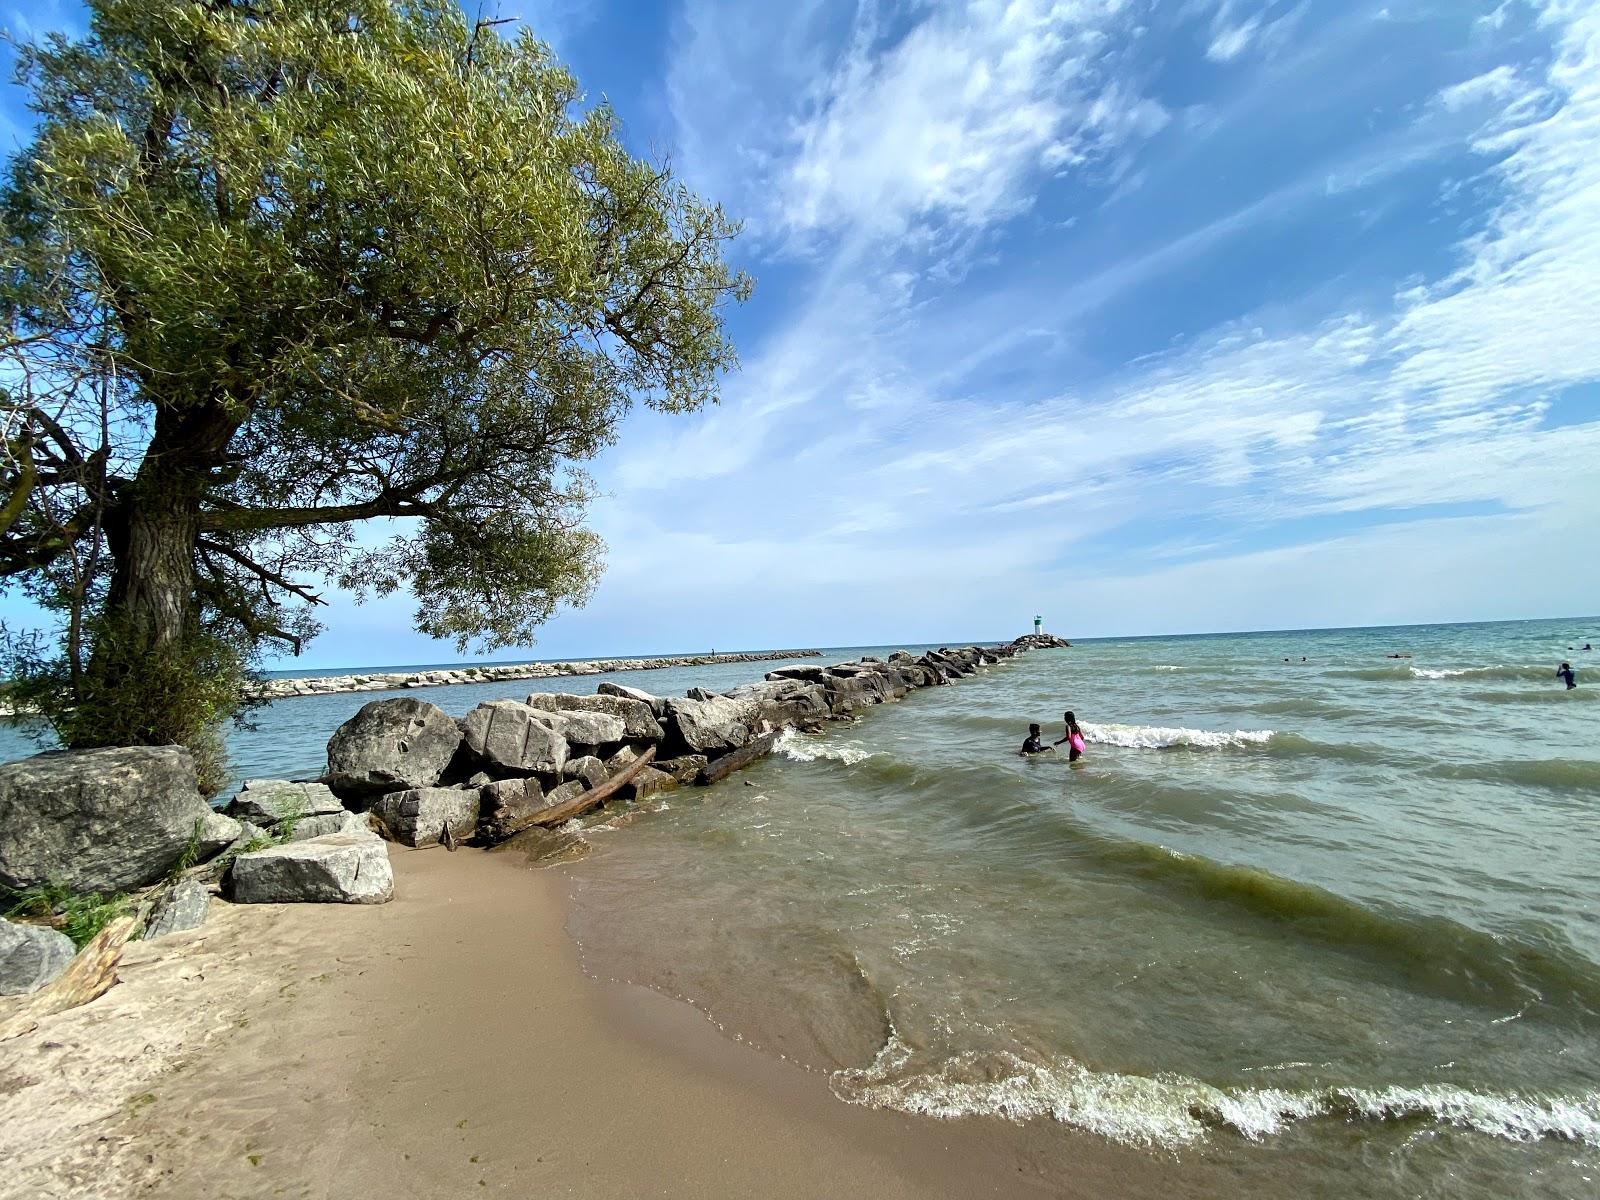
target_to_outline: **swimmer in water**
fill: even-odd
[[[1041,741],[1041,728],[1036,722],[1029,725],[1029,735],[1023,744],[1020,753],[1023,757],[1039,754],[1053,752],[1053,747],[1045,747]]]
[[[1572,690],[1576,688],[1575,677],[1575,672],[1568,662],[1563,661],[1556,671],[1556,676],[1564,681],[1567,690]]]
[[[1069,762],[1074,762],[1081,758],[1085,744],[1083,734],[1077,723],[1073,711],[1066,711],[1064,715],[1064,736],[1052,744],[1052,748],[1064,742],[1069,743]]]

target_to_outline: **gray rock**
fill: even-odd
[[[0,995],[16,995],[34,992],[57,978],[77,954],[76,948],[70,938],[52,928],[11,922],[0,917]]]
[[[229,816],[265,827],[287,818],[337,814],[344,811],[343,804],[324,783],[304,782],[270,779],[247,781],[225,810]]]
[[[262,839],[270,840],[270,835],[264,830],[250,822],[238,822],[240,829],[238,836],[221,851],[222,856],[241,854],[252,842]]]
[[[0,766],[0,884],[17,890],[52,881],[79,892],[122,891],[156,882],[186,852],[199,824],[203,830],[210,809],[199,794],[193,762],[184,749],[174,746],[52,751]]]
[[[475,833],[479,817],[480,791],[449,788],[421,788],[386,794],[375,803],[371,811],[379,817],[394,839],[408,846],[421,847],[440,844],[447,825],[454,839],[466,839]]]
[[[676,788],[680,782],[671,775],[648,765],[637,773],[623,789],[626,798],[642,800],[655,793]]]
[[[141,936],[147,941],[172,934],[197,928],[206,918],[210,900],[210,892],[205,885],[196,880],[189,880],[179,884],[164,895],[151,912]]]
[[[431,786],[437,783],[454,756],[463,736],[455,721],[435,705],[405,697],[369,702],[335,732],[328,744],[328,766],[324,781],[337,792],[366,796],[394,789]]]
[[[638,760],[640,753],[631,746],[623,746],[605,760],[604,765],[608,777],[624,770]]]
[[[781,667],[767,673],[767,680],[782,679],[794,679],[815,682],[822,682],[827,668],[819,664],[804,664],[795,666]]]
[[[485,703],[475,708],[463,719],[462,727],[468,749],[483,762],[504,770],[546,773],[559,776],[568,756],[567,742],[547,722],[553,714],[510,700]]]
[[[553,789],[545,795],[543,807],[547,808],[559,805],[583,795],[588,789],[583,780],[570,780]]]
[[[731,699],[749,701],[756,706],[757,727],[778,728],[789,725],[811,724],[829,716],[830,710],[824,687],[819,683],[798,679],[781,678],[743,685],[726,694]]]
[[[591,755],[568,760],[563,773],[566,779],[579,779],[588,788],[597,787],[607,779],[608,775],[605,764],[598,758]]]
[[[665,734],[654,714],[651,705],[641,700],[607,694],[577,695],[562,693],[535,693],[528,696],[527,703],[534,708],[562,712],[581,712],[598,713],[620,718],[625,728],[622,737],[629,741],[659,741]],[[569,742],[577,740],[569,736]]]
[[[672,748],[714,757],[745,745],[752,737],[751,727],[758,718],[757,706],[750,702],[722,697],[707,699],[669,699],[666,704],[667,712],[666,719]]]
[[[635,700],[644,703],[649,706],[653,715],[660,719],[664,712],[664,703],[663,699],[641,689],[609,682],[604,682],[597,685],[597,693]]]
[[[688,689],[686,693],[686,698],[699,701],[705,701],[715,698],[717,694],[712,692],[705,688],[696,686]]]
[[[625,740],[625,723],[621,718],[605,713],[579,711],[542,711],[539,720],[565,740],[571,752],[581,749],[589,750],[617,745]]]
[[[212,809],[203,819],[199,835],[198,853],[200,862],[209,859],[227,848],[240,836],[244,829],[242,822]]]
[[[386,846],[380,839],[352,834],[337,834],[272,847],[238,857],[231,871],[232,898],[239,903],[382,903],[392,899],[394,882]]]
[[[650,769],[658,770],[673,777],[678,783],[687,785],[694,782],[708,763],[708,759],[702,755],[685,755],[674,758],[654,762]]]
[[[337,833],[376,836],[365,815],[341,810],[337,813],[320,814],[297,821],[285,840],[289,842],[302,841]]]
[[[501,841],[526,828],[548,803],[538,779],[529,777],[497,781],[484,785],[479,792],[480,802],[479,832],[487,840],[493,842]]]

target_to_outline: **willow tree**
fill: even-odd
[[[317,586],[414,591],[423,633],[491,646],[526,642],[559,603],[584,599],[598,574],[601,545],[582,525],[587,486],[579,466],[610,441],[631,402],[681,414],[714,400],[719,376],[735,362],[722,315],[749,287],[723,259],[736,226],[654,164],[629,155],[607,105],[584,107],[574,78],[526,31],[511,37],[442,0],[90,0],[91,30],[81,41],[57,37],[23,50],[20,70],[38,120],[33,141],[14,158],[0,205],[0,354],[6,454],[0,503],[0,576],[65,614],[60,655],[25,670],[69,744],[189,740],[238,701],[238,667],[273,639],[298,651]]]

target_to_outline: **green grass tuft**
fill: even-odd
[[[51,882],[9,893],[3,900],[8,905],[4,914],[8,918],[29,917],[41,920],[67,935],[80,949],[113,920],[125,913],[131,904],[130,897],[120,893],[78,893],[63,885]]]

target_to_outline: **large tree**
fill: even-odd
[[[232,704],[228,668],[268,638],[298,648],[318,580],[381,591],[410,586],[424,633],[492,645],[525,642],[560,602],[585,597],[598,571],[599,543],[581,524],[587,487],[579,465],[609,442],[631,401],[683,413],[714,399],[719,375],[735,361],[721,318],[749,286],[723,259],[736,226],[657,166],[628,154],[609,106],[583,107],[574,79],[536,38],[467,19],[451,0],[90,0],[92,27],[82,41],[57,37],[22,51],[21,70],[39,119],[33,142],[15,157],[0,204],[0,415],[5,421],[0,526],[0,577],[64,613],[64,646],[51,675],[68,741],[179,740]],[[390,538],[357,538],[362,522],[388,520]],[[104,714],[140,707],[120,724]]]

